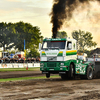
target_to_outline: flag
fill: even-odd
[[[24,40],[24,51],[25,49],[25,38]]]

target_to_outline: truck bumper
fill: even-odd
[[[40,68],[40,70],[45,72],[45,71],[47,72],[51,71],[49,72],[53,71],[60,72],[64,71],[68,71],[69,70],[65,67],[56,67],[52,68],[48,67],[42,67],[44,68]]]
[[[60,71],[62,72],[54,71],[48,71],[50,72],[46,71],[42,71],[42,74],[49,74],[47,73],[54,74],[66,74],[66,71]]]

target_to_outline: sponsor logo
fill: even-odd
[[[48,55],[57,55],[57,53],[45,53]]]

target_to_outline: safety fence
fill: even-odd
[[[0,63],[0,68],[26,68],[29,67],[27,68],[32,67],[40,67],[40,63],[2,63],[1,65]]]

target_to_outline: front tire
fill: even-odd
[[[73,64],[70,64],[69,75],[69,79],[73,79],[74,75],[74,68]]]

